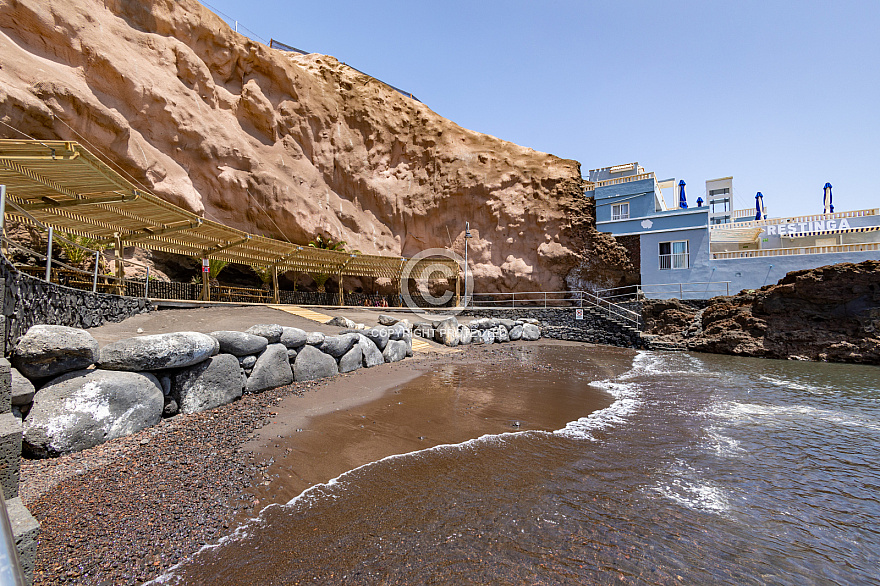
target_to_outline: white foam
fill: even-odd
[[[798,390],[821,394],[836,391],[833,387],[816,386],[800,382],[793,381],[768,375],[759,375],[759,379],[770,383],[777,386]]]
[[[801,425],[803,421],[822,421],[832,424],[850,427],[860,427],[874,431],[880,431],[880,423],[862,416],[836,411],[821,409],[806,405],[767,405],[733,402],[729,402],[717,406],[711,413],[735,423],[756,423],[767,426],[775,426],[792,424]]]
[[[719,457],[739,457],[746,454],[745,450],[740,447],[739,441],[723,434],[718,427],[708,427],[706,431],[709,439],[709,446],[710,450],[715,452]]]
[[[729,505],[727,497],[722,489],[707,483],[701,483],[675,477],[670,483],[657,485],[654,490],[664,496],[690,509],[718,513],[729,511]]]

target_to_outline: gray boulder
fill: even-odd
[[[247,329],[246,333],[266,338],[269,344],[274,344],[279,342],[283,331],[283,327],[277,324],[257,324]]]
[[[165,402],[162,415],[164,417],[170,417],[178,413],[178,405],[176,401],[170,396],[164,397]]]
[[[150,373],[120,372],[101,370],[81,370],[65,374],[51,381],[38,392],[24,425],[24,449],[28,454],[38,457],[45,457],[84,450],[109,440],[134,433],[159,422],[164,406],[163,394],[158,379]]]
[[[534,324],[527,323],[523,325],[522,340],[531,341],[535,341],[540,339],[540,329]]]
[[[304,330],[293,327],[283,327],[283,332],[280,339],[280,343],[281,343],[290,349],[298,349],[306,344],[308,335]]]
[[[384,363],[384,357],[381,352],[371,340],[371,339],[364,335],[360,335],[358,345],[362,351],[363,361],[363,367],[370,368]]]
[[[293,369],[295,381],[303,381],[314,380],[327,377],[334,376],[339,372],[336,360],[331,356],[322,352],[316,347],[309,345],[300,350],[298,354]]]
[[[324,342],[325,336],[323,333],[317,332],[311,332],[307,334],[306,342],[308,345],[319,346]]]
[[[354,333],[332,336],[326,336],[323,343],[318,347],[321,351],[337,359],[341,357],[351,350],[358,340],[358,335]]]
[[[413,335],[411,329],[406,329],[404,335],[403,340],[406,345],[406,357],[413,357],[412,341]]]
[[[353,329],[357,327],[357,323],[349,319],[342,316],[338,316],[331,319],[326,325],[339,327]]]
[[[524,318],[519,321],[522,321],[524,325],[525,324],[539,325],[539,321],[537,319],[531,318]]]
[[[63,373],[86,368],[96,362],[99,356],[98,343],[89,333],[83,330],[64,326],[48,325],[34,325],[19,340],[14,348],[11,363],[26,377],[32,379],[41,379],[58,376]]]
[[[396,324],[399,320],[391,316],[384,314],[380,314],[378,318],[378,324],[385,326],[390,326]]]
[[[459,343],[462,345],[470,345],[473,339],[473,335],[471,329],[466,325],[460,325],[459,330]]]
[[[255,393],[290,384],[294,379],[288,356],[288,349],[280,343],[268,345],[267,349],[258,357],[251,373],[247,380],[246,389],[248,393]]]
[[[481,319],[470,320],[469,327],[473,330],[480,330],[485,329],[486,318],[479,318]]]
[[[508,331],[504,325],[500,325],[494,328],[495,336],[495,341],[501,343],[510,342]]]
[[[520,340],[522,338],[523,330],[523,325],[516,325],[509,330],[509,339],[512,341]]]
[[[288,357],[288,361],[292,364],[295,360],[296,357],[298,353],[298,351],[294,349],[288,349],[287,352]]]
[[[391,340],[398,340],[396,341],[404,340],[408,333],[411,333],[411,330],[404,325],[399,323],[387,328],[390,341]]]
[[[170,376],[166,375],[162,376],[159,376],[160,386],[162,390],[163,396],[167,397],[170,396],[171,390],[172,381]]]
[[[415,325],[412,331],[416,335],[424,338],[433,340],[435,335],[435,331],[432,324],[422,322]]]
[[[511,329],[516,325],[515,321],[510,319],[499,319],[499,324],[509,331]]]
[[[102,370],[147,371],[190,366],[206,360],[217,353],[219,349],[219,342],[214,338],[206,334],[194,332],[178,332],[135,337],[114,342],[101,349],[99,362]]]
[[[15,368],[11,368],[11,405],[16,406],[23,406],[31,403],[36,392],[34,385]]]
[[[236,356],[243,356],[259,354],[265,350],[268,344],[268,340],[264,337],[242,332],[234,331],[216,331],[208,334],[218,340],[219,344],[219,352]]]
[[[171,395],[177,404],[181,413],[194,413],[227,404],[242,396],[241,368],[238,360],[233,354],[220,354],[201,363],[178,372],[174,378]]]
[[[251,355],[247,356],[239,357],[239,363],[242,368],[247,369],[252,369],[256,363],[257,359],[257,356]]]
[[[446,319],[440,322],[435,330],[434,340],[439,343],[452,347],[456,346],[460,343],[459,324],[456,318],[454,316]]]
[[[493,344],[496,338],[495,335],[495,331],[492,329],[486,329],[481,331],[482,343],[487,344]]]
[[[390,340],[382,354],[386,363],[402,361],[406,356],[406,342],[399,340]]]
[[[363,362],[363,352],[361,347],[356,343],[348,352],[339,359],[338,368],[339,373],[344,373],[351,372],[360,368]]]
[[[390,338],[390,331],[388,327],[376,327],[364,331],[363,334],[373,342],[379,351],[384,350]]]

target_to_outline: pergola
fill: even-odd
[[[38,222],[54,229],[95,239],[101,244],[113,246],[119,261],[123,246],[136,246],[152,250],[268,268],[272,271],[276,303],[278,299],[278,275],[288,271],[331,275],[339,278],[341,301],[342,297],[342,276],[388,278],[403,286],[401,278],[427,278],[426,271],[435,270],[438,264],[444,265],[446,274],[453,275],[458,290],[459,267],[455,260],[431,258],[429,263],[420,262],[408,267],[406,258],[333,251],[295,244],[253,234],[209,220],[167,202],[130,182],[92,153],[74,141],[1,140],[0,145],[0,184],[7,187],[1,215],[29,223]],[[203,278],[203,296],[207,299],[209,288]],[[117,262],[118,277],[124,277],[121,262]]]

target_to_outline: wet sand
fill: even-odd
[[[385,367],[383,372],[361,370],[336,379],[318,392],[288,397],[281,402],[271,423],[257,432],[255,439],[244,446],[260,457],[271,459],[267,474],[269,479],[256,487],[253,495],[264,505],[286,502],[311,486],[328,481],[349,470],[392,455],[408,453],[443,444],[458,443],[484,435],[532,429],[550,431],[564,427],[566,423],[612,404],[612,398],[601,390],[588,387],[585,381],[559,380],[553,364],[563,355],[577,361],[585,377],[594,380],[610,378],[630,368],[632,351],[544,339],[540,342],[468,347],[458,353],[426,356]],[[536,383],[547,388],[541,392],[536,389]],[[498,380],[499,371],[504,377],[501,385]]]

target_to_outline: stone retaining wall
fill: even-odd
[[[541,332],[544,337],[564,340],[584,342],[634,348],[642,348],[643,344],[638,332],[629,331],[619,325],[598,316],[593,315],[585,310],[583,320],[575,320],[575,308],[542,308],[538,309],[522,308],[484,310],[480,309],[467,309],[461,312],[460,316],[479,318],[483,317],[513,319],[513,320],[536,319],[541,323]]]
[[[38,324],[49,324],[83,328],[97,327],[107,322],[118,322],[137,314],[154,310],[148,299],[124,297],[75,289],[47,282],[19,272],[4,258],[0,258],[0,293],[3,299],[2,314],[3,341],[7,350],[12,348],[17,341],[32,326]]]

